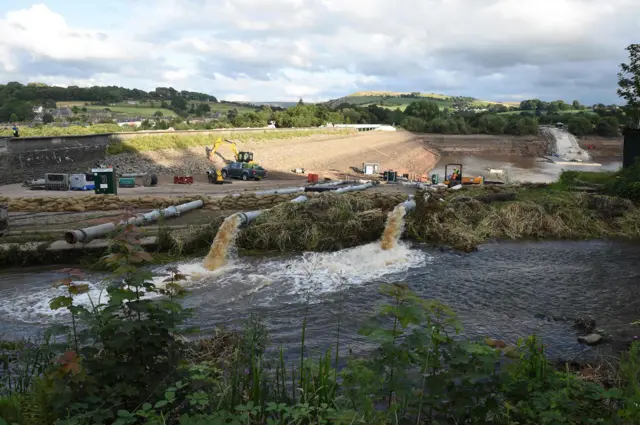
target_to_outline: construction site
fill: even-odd
[[[576,140],[565,131],[545,128],[539,137],[473,135],[469,136],[421,135],[402,131],[377,131],[330,134],[313,134],[295,139],[235,141],[232,137],[210,137],[211,144],[186,148],[122,153],[95,158],[96,167],[67,173],[48,173],[28,181],[0,186],[0,198],[5,205],[5,248],[13,241],[31,241],[27,234],[61,241],[59,233],[65,227],[105,222],[128,212],[145,212],[158,205],[168,206],[174,200],[197,197],[214,200],[203,211],[171,220],[174,226],[210,222],[210,215],[225,216],[225,208],[211,204],[220,200],[253,194],[278,195],[285,193],[302,193],[310,187],[331,183],[327,187],[316,191],[331,191],[340,187],[339,182],[373,183],[368,190],[373,193],[406,196],[425,186],[452,187],[459,185],[501,185],[525,181],[537,182],[554,181],[561,169],[576,167],[603,167],[590,159],[594,150],[581,149]],[[618,157],[607,158],[604,168],[617,165]],[[105,180],[104,170],[112,170],[109,185]]]
[[[144,266],[157,286],[165,285],[168,267],[185,276],[190,295],[183,301],[196,308],[199,323],[210,326],[260,311],[274,312],[284,320],[304,305],[312,305],[308,332],[315,344],[326,344],[325,307],[333,305],[335,295],[344,293],[349,322],[354,322],[375,303],[377,282],[405,281],[423,294],[456,306],[465,326],[473,336],[490,333],[510,342],[534,331],[549,340],[556,356],[584,351],[568,320],[607,304],[598,320],[621,341],[635,312],[623,302],[634,289],[628,285],[604,285],[597,277],[576,279],[576,270],[588,270],[593,259],[608,266],[608,274],[626,283],[628,240],[637,240],[640,213],[630,200],[600,195],[591,187],[560,191],[546,190],[564,168],[604,169],[609,159],[556,129],[538,137],[450,136],[387,132],[327,133],[263,141],[234,138],[232,134],[205,139],[211,143],[177,149],[120,152],[99,157],[87,171],[75,165],[63,169],[61,161],[51,162],[57,170],[38,178],[1,187],[0,267],[4,268],[0,292],[0,325],[13,335],[35,335],[44,324],[66,319],[49,308],[48,300],[58,295],[52,284],[61,279],[60,272],[27,266],[74,265],[86,271],[87,301],[99,298],[104,289],[107,254],[117,252],[123,240],[153,254],[153,263]],[[286,343],[292,338],[286,324],[277,320],[267,325],[274,337]],[[588,335],[580,341],[602,341],[602,336]],[[555,325],[546,329],[548,316]],[[29,154],[34,165],[39,155]]]

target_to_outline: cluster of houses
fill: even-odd
[[[123,127],[139,128],[144,121],[148,120],[152,122],[159,120],[168,120],[172,117],[153,118],[142,116],[133,116],[121,113],[115,113],[108,110],[106,106],[104,109],[92,109],[81,112],[86,118],[86,124],[95,124],[109,120]],[[69,122],[76,121],[77,117],[71,107],[63,107],[51,109],[44,108],[43,106],[33,107],[34,116],[33,123],[42,123],[44,115],[48,113],[57,121]],[[213,112],[204,118],[190,119],[190,123],[205,123],[210,121],[219,119],[227,115],[223,112]],[[128,104],[135,105],[138,101],[128,101]]]

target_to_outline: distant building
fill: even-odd
[[[122,127],[126,127],[137,128],[141,126],[142,122],[143,121],[127,121],[125,122],[119,122],[118,125]]]
[[[60,108],[54,109],[50,111],[51,115],[55,118],[61,118],[59,119],[68,118],[74,115],[73,114],[72,109],[64,107],[66,108]]]

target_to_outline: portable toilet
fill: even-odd
[[[434,185],[438,184],[439,180],[438,174],[433,173],[431,177],[431,183]]]
[[[95,187],[95,194],[113,194],[117,195],[117,186],[115,169],[113,167],[109,168],[96,168],[91,170],[93,174]]]

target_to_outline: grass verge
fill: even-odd
[[[262,132],[258,131],[244,132],[239,131],[219,132],[204,135],[204,134],[185,135],[185,134],[142,135],[134,138],[116,142],[110,145],[107,150],[109,154],[117,154],[129,152],[155,151],[166,149],[186,149],[192,147],[196,147],[209,145],[213,145],[218,138],[229,139],[242,142],[257,141],[265,141],[277,139],[289,139],[307,137],[320,134],[331,135],[346,135],[355,133],[351,129],[340,130],[320,130],[275,131],[271,130]]]

